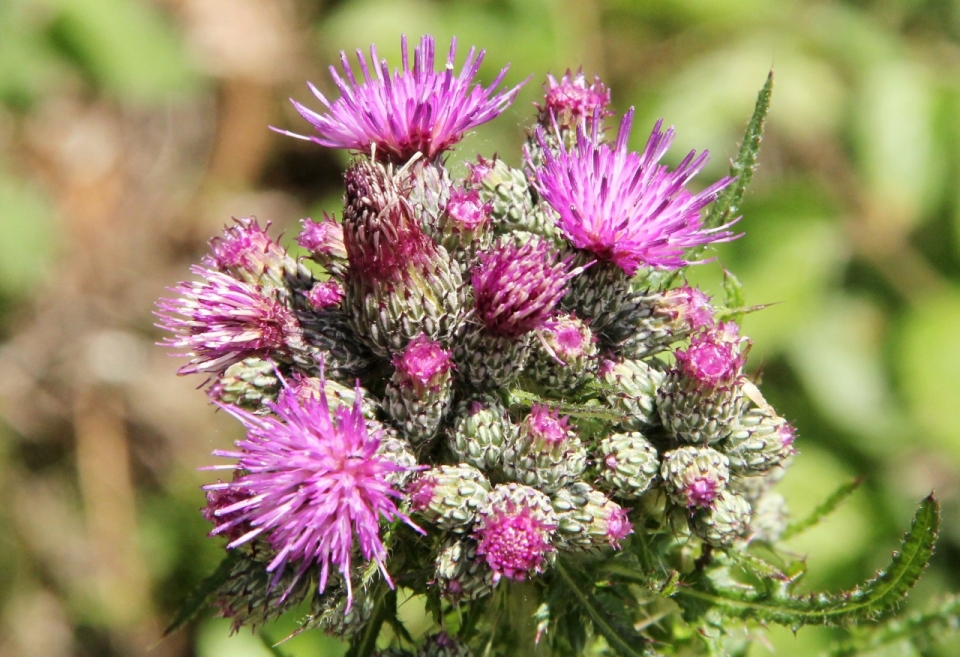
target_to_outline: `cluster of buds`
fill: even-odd
[[[159,306],[160,326],[174,334],[164,342],[190,358],[180,373],[205,373],[212,400],[243,423],[248,435],[231,450],[217,450],[231,479],[209,485],[206,516],[240,558],[237,577],[219,590],[221,610],[238,624],[255,623],[314,596],[315,625],[342,637],[358,630],[370,614],[370,589],[403,577],[453,605],[488,595],[505,580],[547,578],[557,558],[622,549],[641,514],[659,507],[666,528],[681,513],[692,535],[721,548],[753,534],[775,541],[775,522],[751,527],[755,509],[776,510],[750,483],[768,478],[792,454],[793,430],[762,398],[743,373],[747,345],[734,323],[717,323],[708,296],[687,284],[665,288],[656,272],[679,272],[692,263],[688,250],[735,238],[728,226],[705,228],[700,212],[731,182],[725,178],[696,193],[685,187],[708,159],[693,152],[674,170],[660,163],[674,136],[657,122],[641,154],[627,148],[634,112],[626,113],[615,142],[606,141],[602,121],[611,114],[609,89],[579,73],[549,78],[521,168],[480,156],[461,181],[453,178],[442,156],[467,130],[502,113],[520,87],[498,91],[504,72],[486,89],[473,81],[483,55],[471,49],[461,74],[454,76],[455,41],[442,72],[434,69],[434,41],[425,36],[399,71],[360,54],[361,81],[343,58],[344,76],[334,75],[342,97],[332,102],[311,86],[326,111],[296,105],[318,136],[286,134],[357,154],[345,173],[343,218],[304,219],[298,241],[321,274],[290,257],[253,219],[242,219],[215,240],[195,283],[182,283]],[[460,655],[470,651],[440,634],[415,654]]]

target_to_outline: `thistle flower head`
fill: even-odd
[[[269,222],[262,229],[255,217],[246,217],[234,220],[236,225],[225,227],[222,236],[213,238],[210,243],[211,253],[204,258],[204,265],[224,271],[236,271],[242,273],[247,280],[256,281],[269,268],[282,268],[287,256],[286,251],[268,236]]]
[[[684,446],[666,454],[661,469],[661,475],[668,492],[676,502],[690,508],[711,508],[722,495],[729,480],[729,460],[725,455],[711,448],[705,447]]]
[[[586,77],[581,68],[575,75],[568,69],[565,74],[559,81],[552,75],[547,75],[547,82],[544,86],[545,97],[543,106],[538,106],[540,124],[547,125],[555,119],[560,127],[572,128],[584,120],[599,119],[613,113],[606,109],[610,102],[610,91],[596,75],[592,84],[588,84]]]
[[[608,514],[606,519],[607,529],[607,539],[612,548],[620,548],[620,541],[633,532],[633,528],[628,518],[627,511],[618,505],[612,503],[608,503]]]
[[[580,357],[589,353],[593,344],[597,342],[597,338],[583,321],[573,316],[563,316],[547,323],[541,331],[541,336],[544,342],[549,348],[553,356],[567,366]]]
[[[296,242],[312,254],[342,259],[346,259],[347,255],[344,244],[342,226],[325,213],[322,221],[317,222],[307,218],[301,220],[302,230]]]
[[[356,79],[345,52],[341,52],[342,76],[331,66],[331,75],[342,96],[331,103],[315,86],[309,85],[312,92],[326,108],[326,112],[318,113],[295,101],[293,105],[302,116],[314,126],[320,136],[309,137],[285,131],[278,131],[297,138],[310,140],[324,146],[367,152],[375,145],[377,155],[388,161],[404,163],[417,152],[431,160],[458,142],[467,131],[498,116],[514,99],[522,84],[508,90],[496,91],[508,69],[502,70],[491,85],[485,88],[474,82],[484,55],[471,47],[459,76],[454,73],[456,39],[452,40],[445,66],[441,72],[435,72],[435,42],[428,34],[414,50],[412,68],[409,60],[406,36],[401,37],[402,70],[391,72],[386,61],[379,58],[375,46],[370,47],[370,64],[360,50],[356,52],[363,80]]]
[[[345,174],[347,204],[344,213],[344,242],[351,274],[366,279],[389,280],[399,276],[410,266],[419,266],[437,258],[437,246],[424,232],[420,224],[413,216],[413,209],[401,193],[397,180],[391,170],[373,162],[360,160],[353,163]]]
[[[451,352],[444,349],[441,345],[424,334],[420,335],[408,344],[402,354],[394,355],[392,361],[404,384],[413,388],[418,391],[429,390],[438,391],[443,384],[448,380],[450,371],[453,367]]]
[[[708,389],[727,389],[734,385],[741,375],[746,356],[739,349],[739,341],[730,341],[722,328],[718,330],[706,330],[693,336],[687,350],[677,350],[675,354],[681,373],[693,381],[700,387]]]
[[[558,518],[545,494],[530,487],[516,484],[498,485],[487,497],[484,504],[479,510],[480,521],[474,533],[478,541],[477,554],[484,556],[486,562],[494,573],[494,580],[498,581],[503,576],[516,580],[526,579],[529,575],[542,572],[547,555],[555,551],[551,543],[551,538],[558,526]]]
[[[627,142],[633,118],[632,109],[622,120],[617,140],[613,146],[599,142],[597,121],[593,126],[591,136],[579,127],[576,143],[569,151],[561,143],[558,153],[550,152],[542,127],[537,134],[543,150],[544,166],[535,170],[534,187],[559,215],[558,227],[576,247],[590,252],[599,259],[613,262],[631,276],[642,266],[675,269],[692,263],[684,258],[685,249],[733,239],[734,235],[725,226],[714,229],[703,228],[700,210],[716,198],[719,192],[732,181],[725,177],[696,195],[685,189],[685,185],[706,163],[708,154],[691,152],[673,172],[659,163],[674,138],[673,129],[661,132],[662,121],[657,122],[643,152],[639,154],[628,150]]]
[[[319,310],[338,306],[344,298],[344,289],[338,282],[331,280],[326,281],[315,283],[311,289],[305,293],[308,302],[314,309]]]
[[[517,337],[543,326],[553,313],[557,304],[566,292],[566,282],[580,271],[568,271],[568,260],[557,262],[557,255],[545,241],[529,242],[520,248],[507,244],[501,244],[488,253],[480,254],[479,262],[472,275],[477,316],[491,334],[507,337]]]
[[[657,304],[657,311],[673,320],[683,323],[692,331],[714,326],[714,312],[709,302],[711,298],[697,288],[684,285],[679,287],[670,289],[663,293]]]
[[[458,188],[454,188],[446,207],[446,213],[460,232],[474,231],[487,224],[492,205],[481,201],[479,193],[475,190],[465,190]]]
[[[269,356],[279,350],[283,350],[286,338],[299,331],[299,327],[293,315],[277,300],[260,292],[255,286],[215,270],[195,266],[190,270],[204,279],[197,282],[185,282],[169,289],[179,297],[159,299],[157,315],[160,319],[158,326],[174,334],[160,343],[165,346],[186,350],[191,362],[177,370],[180,375],[202,372],[220,373],[233,364],[253,356]]]
[[[331,564],[337,567],[348,587],[348,599],[352,599],[350,572],[355,544],[366,561],[376,561],[386,579],[390,580],[383,563],[387,553],[379,534],[379,521],[399,519],[415,527],[397,508],[393,498],[401,497],[386,480],[389,475],[405,468],[377,454],[381,437],[379,432],[369,433],[361,411],[362,399],[358,388],[353,408],[342,406],[331,416],[325,396],[298,396],[285,391],[270,409],[274,416],[257,416],[234,407],[222,406],[246,426],[247,437],[236,443],[237,451],[216,451],[213,455],[237,459],[236,469],[245,473],[232,482],[207,485],[207,491],[230,491],[243,499],[213,512],[220,522],[213,533],[230,533],[234,527],[245,523],[252,529],[227,545],[230,549],[264,534],[277,554],[267,567],[268,572],[282,573],[287,563],[296,563],[298,576],[313,566],[319,566],[319,587],[322,592],[328,580]]]
[[[522,429],[535,443],[541,443],[549,447],[557,446],[573,436],[568,426],[569,417],[561,418],[558,411],[541,404],[533,404],[530,413],[522,424]]]

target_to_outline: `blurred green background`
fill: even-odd
[[[689,149],[709,148],[713,157],[700,185],[724,174],[769,67],[777,81],[758,172],[743,210],[743,238],[718,250],[718,261],[697,268],[692,280],[718,291],[722,264],[742,278],[749,304],[776,304],[744,320],[767,397],[799,428],[801,455],[781,486],[794,512],[802,517],[839,484],[861,475],[866,482],[841,511],[788,546],[809,558],[808,589],[848,587],[885,564],[918,499],[935,489],[945,508],[944,531],[933,565],[904,609],[920,608],[960,585],[960,0],[475,0],[342,0],[1,0],[0,5],[0,657],[152,656],[249,657],[270,655],[260,638],[246,631],[230,639],[226,622],[208,617],[154,646],[190,588],[215,566],[223,550],[199,515],[210,450],[228,445],[238,428],[208,405],[196,381],[176,378],[177,362],[156,345],[152,305],[204,253],[207,240],[235,215],[269,220],[291,240],[300,218],[338,209],[344,154],[271,133],[267,125],[309,131],[285,99],[291,96],[316,107],[303,81],[310,79],[337,97],[325,68],[339,52],[377,43],[381,54],[398,63],[399,33],[436,35],[442,52],[449,38],[488,50],[481,76],[488,81],[509,61],[508,84],[533,76],[507,114],[469,135],[451,162],[497,152],[514,165],[546,73],[582,66],[611,86],[616,111],[637,107],[633,145],[639,148],[657,117],[677,127],[674,163]],[[773,629],[750,655],[816,655],[839,631]],[[302,635],[281,646],[284,656],[337,655],[343,649],[320,636]],[[292,618],[264,630],[268,640],[279,640],[296,627]],[[960,655],[955,639],[928,654]],[[420,613],[413,601],[403,610],[414,622]],[[884,655],[914,654],[895,645]]]

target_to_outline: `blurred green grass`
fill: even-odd
[[[701,183],[723,175],[769,67],[777,80],[760,166],[737,228],[746,236],[709,254],[717,261],[695,269],[690,279],[719,295],[723,266],[738,274],[750,304],[774,304],[744,320],[767,396],[799,429],[800,456],[782,485],[791,508],[801,516],[841,483],[860,475],[866,483],[839,513],[788,547],[809,556],[808,587],[835,589],[863,579],[884,563],[918,499],[935,487],[946,513],[940,550],[908,609],[960,586],[960,194],[960,3],[956,0],[685,0],[584,2],[535,0],[273,2],[250,0],[8,0],[0,5],[0,368],[0,552],[0,655],[123,655],[144,652],[192,585],[214,566],[220,550],[197,513],[209,450],[228,444],[235,428],[212,414],[191,382],[177,381],[151,327],[150,304],[202,254],[205,240],[233,214],[257,214],[293,235],[299,216],[337,210],[343,156],[265,132],[267,123],[306,131],[284,97],[310,102],[304,79],[332,89],[325,67],[345,51],[377,44],[380,55],[397,63],[400,33],[434,36],[488,49],[481,76],[488,81],[509,61],[508,85],[533,76],[507,114],[470,134],[450,160],[454,165],[497,152],[514,165],[545,75],[583,66],[611,86],[617,112],[638,108],[632,145],[641,147],[648,127],[660,116],[678,129],[672,159],[708,147],[713,157]],[[258,637],[245,633],[227,640],[228,623],[205,618],[155,653],[209,657],[271,654]],[[86,460],[85,408],[77,399],[121,398],[118,428],[125,448],[116,459]],[[813,655],[837,636],[836,631],[769,632],[771,644],[779,655]],[[111,574],[147,588],[133,617],[113,610],[102,581]],[[281,655],[339,654],[334,643],[305,634],[280,647]],[[130,499],[135,516],[99,503],[91,480],[116,478],[116,499]],[[117,571],[111,571],[110,522],[136,533]],[[118,332],[128,341],[110,342],[113,360],[90,359],[89,343]],[[272,641],[294,630],[292,618],[264,631]],[[929,654],[958,655],[955,639]],[[896,646],[881,654],[910,654]]]

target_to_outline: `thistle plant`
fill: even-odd
[[[435,71],[434,39],[426,35],[393,73],[372,47],[356,76],[345,55],[334,80],[342,96],[332,102],[311,85],[322,109],[295,104],[317,135],[285,134],[354,153],[345,173],[343,218],[303,219],[299,240],[313,266],[290,257],[253,218],[240,220],[211,242],[211,254],[192,271],[200,281],[180,284],[158,305],[159,325],[173,335],[163,342],[189,358],[180,374],[203,373],[212,402],[241,422],[247,437],[215,453],[224,479],[205,486],[211,535],[227,539],[225,562],[200,588],[171,629],[210,603],[239,627],[256,626],[290,610],[303,614],[303,630],[322,630],[350,642],[349,655],[723,655],[736,650],[728,631],[746,624],[835,625],[872,621],[893,609],[918,578],[932,552],[939,522],[936,501],[925,499],[889,568],[853,591],[807,596],[795,591],[803,567],[777,543],[815,523],[841,500],[836,495],[812,517],[793,523],[775,485],[797,454],[797,430],[766,401],[745,367],[751,341],[740,333],[738,289],[722,304],[686,282],[683,272],[704,262],[705,248],[738,238],[739,205],[756,163],[773,77],[764,85],[730,176],[692,187],[709,154],[692,152],[673,168],[661,163],[675,135],[658,120],[641,153],[629,150],[632,108],[608,140],[610,89],[580,73],[548,77],[518,169],[495,157],[479,156],[460,179],[446,167],[445,154],[472,128],[500,115],[520,88],[500,89],[505,69],[488,88],[474,81],[483,53],[471,49],[457,74],[453,41],[443,70]],[[421,601],[437,627],[415,640],[397,616],[398,590]],[[842,647],[873,644],[860,633]],[[912,626],[907,622],[879,628],[889,634]]]

